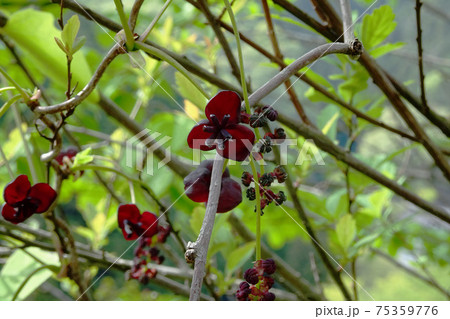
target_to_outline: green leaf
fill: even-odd
[[[346,250],[349,248],[353,241],[356,235],[356,223],[352,215],[348,214],[346,214],[339,220],[336,226],[336,234],[339,242],[343,249]]]
[[[61,40],[57,37],[54,38],[59,48],[66,54],[70,54],[70,53]]]
[[[392,51],[398,50],[399,49],[405,45],[405,43],[403,42],[398,42],[396,43],[387,43],[371,50],[370,52],[373,57],[376,58],[377,58]]]
[[[82,37],[77,38],[74,43],[73,46],[72,50],[72,54],[74,54],[84,45],[86,41],[86,37],[84,36],[80,36]]]
[[[190,225],[195,234],[198,234],[200,231],[203,221],[205,213],[205,208],[200,206],[196,206],[198,207],[195,207],[192,213],[190,220]]]
[[[247,243],[240,247],[236,249],[230,254],[227,257],[226,271],[229,273],[233,272],[235,270],[243,265],[252,255],[254,251],[255,247],[255,242],[253,241]]]
[[[200,109],[200,110],[204,110],[207,102],[207,99],[203,95],[190,81],[185,78],[186,77],[177,71],[175,74],[175,80],[179,91],[183,98],[187,99]]]
[[[64,43],[68,49],[70,53],[73,53],[72,49],[77,35],[80,27],[80,23],[77,15],[73,15],[67,22],[64,26],[63,30],[61,33],[61,38]]]
[[[363,20],[360,39],[364,45],[364,47],[368,52],[373,48],[378,45],[386,39],[394,30],[396,26],[396,22],[394,21],[395,15],[390,5],[384,5],[374,10],[372,14],[365,16]]]
[[[29,255],[30,254],[49,265],[59,266],[59,260],[56,253],[44,251],[38,248],[32,247],[30,248],[26,248],[27,253],[22,250],[16,250],[7,260],[0,273],[0,300],[11,300],[23,282],[35,271],[44,265]],[[16,300],[24,300],[43,283],[51,277],[53,273],[50,269],[42,269],[31,277],[28,280],[25,285],[21,290]]]
[[[91,148],[90,147],[76,154],[72,168],[73,169],[74,169],[80,166],[85,165],[93,161],[93,156],[88,154],[91,152]]]
[[[319,128],[321,128],[322,132],[327,135],[330,139],[334,140],[336,136],[337,122],[338,119],[340,114],[340,111],[338,107],[334,105],[329,105],[324,109],[322,110],[318,116],[317,120]]]

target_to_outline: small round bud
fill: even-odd
[[[248,172],[244,171],[241,178],[242,184],[247,187],[250,186],[251,183],[253,179],[253,175]]]
[[[272,259],[267,259],[262,261],[262,266],[265,272],[265,273],[270,275],[274,273],[275,273],[276,269],[276,265],[274,260]]]
[[[260,114],[251,114],[249,122],[250,126],[254,128],[261,127],[265,126],[267,123],[267,118],[264,116]]]
[[[278,198],[274,201],[276,201],[276,205],[278,206],[280,205],[287,200],[285,193],[283,191],[279,191],[278,194]]]
[[[259,281],[258,274],[257,270],[253,268],[249,268],[251,269],[247,269],[244,274],[244,279],[250,284],[256,285]]]
[[[246,190],[246,195],[248,199],[252,201],[256,199],[256,192],[254,187],[251,187]]]
[[[275,139],[280,140],[285,140],[286,138],[286,134],[283,128],[276,128],[274,132]]]
[[[278,116],[278,112],[271,107],[269,106],[264,106],[262,109],[265,115],[270,121],[274,121],[276,120]]]
[[[273,181],[274,181],[274,177],[270,174],[269,173],[265,173],[260,177],[259,181],[261,185],[262,186],[267,187],[265,186],[270,186]]]
[[[266,292],[263,296],[261,300],[264,301],[274,301],[276,296],[274,296],[276,295],[270,292]]]

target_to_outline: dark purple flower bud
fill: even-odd
[[[254,285],[258,283],[259,282],[258,273],[256,269],[252,268],[248,269],[247,269],[244,274],[244,279],[249,283]]]
[[[276,120],[278,116],[278,112],[271,107],[269,106],[264,106],[262,109],[265,115],[270,121],[274,121]]]
[[[274,294],[270,292],[266,292],[263,296],[261,300],[264,301],[274,301],[275,299],[275,294]]]
[[[267,259],[262,261],[262,266],[265,272],[266,273],[270,275],[274,273],[275,273],[276,269],[276,265],[274,260],[272,259]]]
[[[274,132],[274,135],[277,140],[284,140],[286,138],[286,134],[283,128],[276,128]]]
[[[263,284],[266,288],[268,291],[274,284],[274,279],[272,277],[268,276],[264,276],[263,279]]]
[[[261,185],[262,186],[267,187],[265,186],[270,186],[273,181],[274,181],[274,177],[270,174],[269,173],[265,173],[260,177],[259,181]]]
[[[244,171],[241,178],[242,184],[247,187],[250,186],[251,183],[253,179],[253,175],[248,172]]]
[[[246,190],[246,195],[248,199],[252,201],[256,199],[256,195],[255,188],[253,187],[251,187]]]
[[[250,126],[254,128],[261,127],[265,126],[267,123],[267,119],[264,115],[256,113],[250,116]]]
[[[277,207],[278,206],[280,205],[287,200],[285,193],[283,191],[279,191],[276,199],[275,199]]]
[[[277,166],[273,171],[272,175],[276,178],[279,183],[283,183],[287,178],[287,173],[285,169],[281,166]]]

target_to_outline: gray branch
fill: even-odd
[[[355,36],[354,36],[352,19],[351,8],[349,0],[340,0],[340,4],[342,15],[343,24],[344,36],[344,42],[346,43],[350,43],[355,40]]]
[[[273,91],[302,68],[327,55],[334,54],[345,54],[353,56],[357,56],[361,54],[362,46],[360,42],[357,40],[351,43],[353,44],[339,43],[323,44],[305,54],[290,64],[271,79],[249,96],[249,102],[250,106],[253,106]]]
[[[185,254],[186,259],[189,263],[195,260],[194,271],[190,293],[190,301],[199,301],[203,279],[205,275],[205,269],[209,244],[214,224],[215,216],[216,215],[221,188],[222,175],[224,162],[224,158],[217,153],[214,162],[213,166],[207,206],[205,215],[199,235],[197,239],[194,243],[190,242],[187,245],[187,250]]]

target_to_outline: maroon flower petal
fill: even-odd
[[[242,202],[242,191],[239,183],[230,178],[223,178],[221,186],[221,192],[218,205],[217,213],[222,213],[227,212],[233,209],[237,206]]]
[[[45,183],[38,183],[31,187],[28,197],[29,201],[36,204],[37,206],[35,213],[42,213],[48,210],[51,205],[57,196],[56,192],[52,187]]]
[[[243,125],[236,125],[225,129],[232,135],[232,139],[227,141],[223,150],[217,149],[217,152],[224,157],[230,159],[237,161],[242,161],[246,159],[249,154],[251,150],[255,140],[255,136],[252,130]]]
[[[142,235],[144,237],[148,238],[154,236],[158,231],[158,218],[154,213],[148,212],[143,212],[142,216],[140,218],[139,222],[141,223]]]
[[[211,120],[210,115],[214,114],[221,123],[221,121],[225,115],[230,115],[228,122],[229,125],[236,124],[240,123],[241,98],[236,92],[232,91],[221,91],[214,96],[208,103],[205,109],[205,113],[208,119]]]
[[[212,134],[213,133],[203,131],[203,127],[208,124],[209,124],[209,120],[202,120],[198,122],[198,124],[193,127],[188,136],[187,140],[189,147],[195,149],[199,149],[205,151],[211,150],[215,148],[215,145],[211,146],[206,146],[206,141]]]
[[[2,215],[4,219],[14,224],[17,224],[22,222],[29,218],[32,214],[33,213],[27,213],[27,211],[26,210],[16,211],[16,209],[19,210],[19,208],[15,208],[5,203],[3,206],[2,211]]]
[[[28,195],[29,190],[30,192],[31,185],[26,175],[19,175],[14,181],[10,183],[5,187],[3,196],[6,202],[10,205],[14,205],[24,200]]]
[[[138,222],[140,218],[140,212],[136,205],[132,204],[123,204],[119,206],[118,211],[118,222],[119,226],[123,231],[124,227],[124,220],[127,220],[133,223],[138,223]]]
[[[192,201],[197,202],[206,202],[208,198],[209,190],[211,175],[211,170],[206,169],[208,168],[199,167],[185,177],[184,182],[186,194]]]

